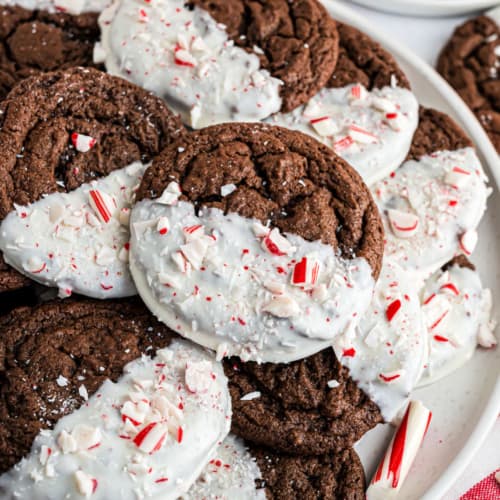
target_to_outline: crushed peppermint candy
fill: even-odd
[[[149,496],[177,498],[184,493],[186,484],[194,482],[209,459],[214,449],[228,434],[230,421],[230,398],[226,380],[221,366],[206,351],[182,341],[173,341],[169,347],[158,350],[154,359],[144,356],[128,364],[117,382],[106,381],[80,408],[62,417],[51,430],[43,430],[34,440],[32,452],[16,466],[0,477],[0,490],[8,497],[19,495],[23,498],[75,497],[79,495],[90,499],[96,493],[101,498],[117,498],[128,500]],[[200,365],[211,372],[205,390],[192,393],[185,384],[185,364]]]
[[[244,395],[239,399],[242,401],[249,401],[260,398],[261,396],[261,392],[259,391],[254,391]]]

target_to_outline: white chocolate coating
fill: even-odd
[[[219,24],[205,11],[197,7],[188,9],[184,0],[122,0],[115,2],[101,14],[99,21],[102,33],[102,41],[95,51],[95,59],[105,63],[108,72],[127,79],[163,98],[171,108],[180,114],[184,122],[194,128],[200,128],[212,124],[233,121],[259,121],[280,110],[281,102],[279,91],[282,81],[272,77],[267,70],[260,69],[259,57],[235,46],[228,37],[224,26]]]
[[[76,15],[88,12],[101,12],[112,0],[0,0],[0,5],[13,6],[18,6],[30,10],[45,10],[51,12],[64,12],[69,14]]]
[[[0,476],[0,498],[7,500],[19,499],[56,500],[66,498],[78,498],[134,500],[138,498],[175,499],[188,490],[229,431],[231,411],[227,380],[219,363],[207,352],[183,341],[176,340],[168,347],[158,351],[154,360],[146,356],[130,363],[117,383],[107,380],[83,407],[59,420],[53,430],[44,430],[35,439],[31,453],[10,471]]]
[[[182,496],[182,500],[231,500],[235,499],[242,500],[265,500],[266,496],[264,489],[257,489],[255,481],[262,477],[258,466],[254,459],[246,448],[243,441],[235,436],[230,434],[219,446],[214,457],[205,468],[200,476],[187,493]]]
[[[67,297],[73,292],[96,298],[112,298],[136,295],[136,290],[128,269],[129,214],[138,185],[147,166],[138,161],[124,168],[68,193],[53,193],[25,207],[18,207],[3,220],[0,226],[0,246],[6,262],[23,274],[44,285],[59,288],[61,297]],[[97,192],[98,205],[92,204]],[[109,220],[100,213],[99,209],[109,216]]]
[[[422,294],[422,309],[427,331],[429,346],[429,353],[419,385],[426,385],[434,382],[456,370],[471,358],[479,341],[481,335],[491,335],[495,325],[491,320],[491,313],[492,303],[490,290],[483,288],[479,275],[476,271],[455,265],[443,272],[439,271],[426,281]]]
[[[368,186],[385,177],[401,165],[408,153],[418,122],[418,103],[413,93],[406,89],[388,86],[368,92],[361,84],[355,84],[342,88],[324,88],[306,104],[289,113],[278,113],[269,118],[268,122],[306,133],[330,147],[357,170]]]
[[[405,269],[413,273],[416,280],[424,280],[456,255],[462,252],[468,254],[472,253],[477,237],[476,229],[486,209],[486,201],[490,191],[486,184],[487,180],[475,151],[471,147],[455,151],[445,151],[426,156],[417,161],[407,161],[390,176],[374,185],[372,191],[382,216],[386,233],[386,241],[385,254]]]
[[[338,338],[334,346],[337,356],[342,363],[349,368],[351,376],[379,407],[385,420],[389,422],[393,420],[401,409],[408,402],[408,397],[420,377],[427,354],[427,335],[424,325],[417,288],[406,272],[386,258],[378,280],[370,307],[361,320],[357,328],[348,335]]]
[[[242,359],[269,362],[287,362],[308,356],[330,345],[334,338],[355,325],[369,304],[374,286],[370,265],[362,257],[349,260],[338,257],[331,246],[318,242],[309,242],[296,235],[280,235],[277,229],[271,232],[254,219],[248,219],[233,213],[226,215],[218,209],[205,209],[195,216],[193,204],[186,202],[165,205],[164,201],[168,188],[158,200],[143,200],[132,209],[130,268],[139,293],[149,308],[160,320],[185,337],[217,351],[219,356],[239,355]],[[316,266],[316,275],[307,269],[304,286],[292,285],[291,280],[297,266],[303,259]],[[262,247],[267,239],[275,241],[283,253],[277,256]],[[182,230],[202,226],[196,237]],[[167,220],[170,230],[166,234],[158,229]]]

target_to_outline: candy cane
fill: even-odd
[[[366,493],[366,500],[384,500],[390,498],[395,498],[408,474],[410,468],[426,434],[433,414],[419,401],[411,401],[406,411],[402,421],[381,461]]]

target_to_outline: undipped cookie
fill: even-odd
[[[73,0],[0,0],[0,99],[4,98],[10,90],[18,81],[38,73],[78,66],[93,66],[93,46],[100,36],[97,20],[98,12],[107,4],[106,0],[77,1]]]
[[[154,314],[180,334],[217,351],[220,356],[238,355],[245,359],[280,362],[303,358],[330,345],[335,336],[355,325],[368,305],[381,262],[383,237],[379,214],[368,190],[354,170],[328,148],[305,134],[263,124],[225,124],[195,132],[166,148],[145,173],[131,217],[131,241],[130,266],[138,291]]]
[[[3,152],[0,162],[0,244],[4,261],[26,276],[45,285],[59,287],[62,297],[74,292],[98,298],[120,297],[135,294],[135,288],[128,272],[128,217],[135,191],[148,162],[176,137],[184,133],[182,125],[161,100],[128,82],[93,69],[77,68],[35,76],[18,84],[0,106],[0,146]]]
[[[318,455],[338,452],[349,448],[369,430],[382,421],[382,417],[377,406],[356,384],[349,375],[349,370],[341,365],[332,348],[328,348],[303,360],[290,363],[267,363],[243,362],[236,357],[224,361],[224,369],[228,378],[233,408],[232,432],[252,443],[285,453],[296,455]]]
[[[459,94],[473,111],[488,134],[496,149],[500,153],[500,84],[498,72],[500,63],[500,11],[497,9],[484,15],[468,20],[456,29],[440,54],[437,65],[437,69]]]
[[[102,43],[96,51],[96,61],[105,62],[108,71],[126,78],[163,97],[172,108],[181,114],[184,122],[195,128],[228,121],[258,121],[277,111],[289,111],[306,102],[325,84],[334,69],[338,53],[338,35],[335,23],[317,0],[265,0],[257,2],[250,0],[156,0],[139,3],[134,0],[116,1],[102,13],[99,22],[102,32]]]
[[[183,340],[153,318],[138,301],[69,301],[46,303],[34,309],[21,308],[0,319],[0,370],[3,382],[0,397],[0,412],[3,424],[0,434],[0,494],[3,499],[34,498],[41,500],[81,496],[104,500],[109,498],[134,499],[146,496],[177,498],[193,483],[229,431],[231,404],[226,379],[221,366],[211,354]]]
[[[398,169],[371,187],[374,197],[379,207],[386,231],[385,254],[404,269],[412,273],[417,285],[422,285],[424,280],[459,253],[470,255],[474,250],[478,239],[477,228],[486,208],[486,201],[490,191],[481,163],[469,139],[453,120],[443,113],[430,109],[422,109],[420,113],[420,123],[411,147],[408,160]]]
[[[350,163],[361,175],[367,184],[371,185],[399,167],[407,155],[418,121],[418,103],[403,72],[393,57],[376,42],[351,26],[339,23],[340,51],[338,63],[328,83],[306,104],[289,113],[278,113],[269,118],[269,122],[307,133],[331,147],[340,156]]]

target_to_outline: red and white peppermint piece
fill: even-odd
[[[388,322],[391,322],[401,308],[401,300],[397,299],[391,302],[388,306],[386,310],[386,318]]]
[[[76,442],[77,450],[75,451],[81,451],[90,450],[99,446],[101,442],[102,436],[100,429],[98,428],[83,424],[75,426],[71,434]]]
[[[94,211],[101,222],[106,223],[110,221],[114,214],[116,210],[117,206],[114,197],[108,194],[103,191],[95,189],[89,191],[89,204]]]
[[[164,443],[168,433],[168,428],[167,424],[158,422],[151,422],[143,428],[140,431],[135,437],[133,441],[134,443],[142,452],[151,454],[160,450]]]
[[[418,229],[419,221],[419,217],[415,214],[394,209],[389,209],[387,214],[392,231],[396,237],[404,239],[413,237],[416,233]]]
[[[87,135],[81,134],[75,132],[71,134],[71,138],[73,145],[77,151],[84,153],[88,152],[94,147],[96,143],[96,139],[93,138]]]
[[[338,132],[338,127],[334,121],[328,116],[324,116],[322,117],[314,118],[310,120],[310,126],[314,129],[316,133],[322,137],[326,137],[331,136]]]
[[[160,197],[154,200],[155,204],[156,203],[168,205],[172,205],[176,204],[178,200],[182,193],[179,184],[176,182],[170,182]]]
[[[81,470],[79,470],[74,473],[74,478],[77,490],[80,494],[87,498],[91,496],[96,492],[98,485],[98,480]]]
[[[379,376],[380,379],[387,384],[393,383],[401,377],[401,372],[399,371],[394,371],[390,372],[380,373]]]
[[[450,282],[444,284],[440,287],[440,291],[444,293],[446,293],[457,296],[461,295],[456,285]]]
[[[200,361],[198,362],[191,362],[186,364],[185,378],[186,386],[191,393],[206,393],[209,389],[213,381],[211,374],[211,363],[208,361]]]
[[[124,422],[128,420],[135,426],[139,425],[143,423],[146,417],[147,412],[145,412],[143,407],[132,401],[126,401],[123,405],[121,409],[121,415]]]
[[[279,256],[288,255],[295,252],[296,248],[280,233],[279,229],[273,228],[263,239],[262,244],[262,248],[268,251],[270,254]]]
[[[176,64],[180,66],[193,67],[197,66],[197,59],[188,51],[184,49],[180,49],[175,51],[174,59]]]
[[[465,187],[469,183],[471,179],[471,172],[468,170],[460,167],[454,166],[452,170],[447,173],[445,177],[445,182],[450,185],[458,189]]]
[[[296,316],[300,313],[300,308],[298,304],[292,297],[281,295],[272,298],[262,309],[263,312],[267,312],[277,317],[282,318],[286,318]]]
[[[430,425],[432,414],[420,401],[411,401],[407,409],[402,421],[380,463],[366,493],[367,500],[385,500],[389,498],[394,498],[405,480]]]
[[[377,143],[380,141],[379,137],[367,130],[363,128],[356,125],[350,125],[348,131],[349,129],[349,136],[356,142],[363,144],[370,144]]]
[[[333,148],[335,152],[340,152],[350,147],[355,143],[353,139],[353,138],[348,135],[336,140],[333,144]]]
[[[187,273],[189,272],[191,268],[191,264],[187,261],[187,259],[182,252],[178,251],[171,254],[171,258],[173,261],[177,266],[182,273]]]
[[[473,229],[469,229],[460,236],[459,241],[460,247],[464,254],[468,256],[472,254],[477,244],[478,240],[478,235],[477,231]]]
[[[166,235],[168,232],[170,228],[170,223],[168,218],[164,216],[160,216],[162,217],[159,217],[158,222],[156,228],[159,234],[162,235]]]
[[[441,324],[451,309],[451,304],[444,294],[439,294],[432,296],[424,302],[422,309],[426,326],[429,331],[433,330],[440,324]]]
[[[197,225],[187,226],[182,229],[186,243],[200,238],[204,236],[205,232],[204,231],[204,226],[199,224]]]
[[[297,286],[303,287],[307,289],[313,288],[316,283],[317,282],[320,270],[320,263],[316,259],[309,257],[303,257],[300,262],[296,263],[293,270],[291,278],[291,284]]]
[[[407,118],[403,114],[399,112],[387,112],[384,117],[384,121],[395,131],[401,131],[405,127],[408,122]]]
[[[45,262],[44,262],[39,258],[35,256],[29,258],[27,262],[23,266],[25,270],[33,274],[39,274],[46,270],[47,266]]]
[[[357,84],[352,86],[348,95],[348,99],[350,102],[357,101],[363,101],[367,99],[368,95],[369,95],[367,90],[364,86],[360,84]]]
[[[52,449],[46,445],[42,445],[40,451],[39,461],[41,465],[46,465],[52,453]]]

